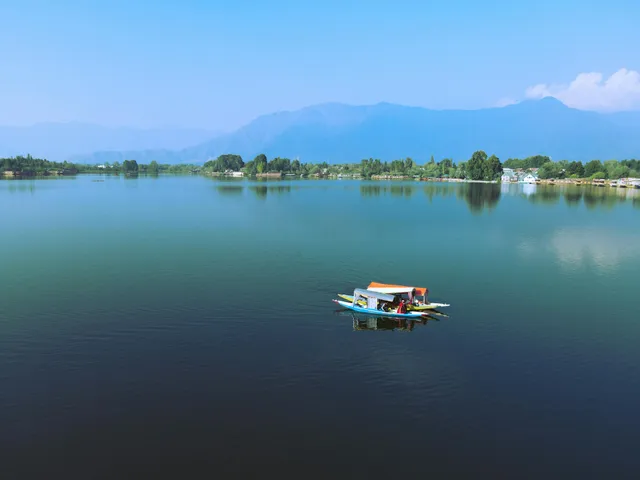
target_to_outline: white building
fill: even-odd
[[[517,178],[515,173],[513,169],[508,168],[504,168],[501,177],[501,181],[502,183],[506,183],[517,182]]]

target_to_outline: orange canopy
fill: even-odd
[[[381,288],[390,289],[394,288],[401,289],[415,289],[416,295],[421,296],[427,295],[428,289],[424,287],[415,287],[398,285],[390,284],[386,284],[375,282],[371,282],[368,287],[368,289],[377,288]]]

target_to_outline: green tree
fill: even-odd
[[[235,171],[240,171],[244,167],[244,163],[242,157],[238,155],[232,154],[224,154],[219,156],[214,160],[210,160],[204,163],[203,168],[214,172],[224,172],[228,170]]]
[[[122,165],[122,169],[125,174],[137,174],[139,170],[139,167],[136,160],[125,160]]]
[[[541,166],[538,171],[538,175],[540,179],[546,179],[557,178],[557,171],[553,164],[552,163],[548,163]]]
[[[390,168],[390,172],[396,174],[404,174],[405,170],[405,164],[403,160],[393,160],[391,163]]]
[[[584,167],[581,161],[572,161],[568,166],[567,171],[568,175],[575,175],[579,178],[583,177],[585,173],[584,168]]]
[[[474,180],[483,180],[485,173],[485,163],[487,159],[487,155],[484,151],[480,150],[475,152],[474,152],[470,160],[467,162],[466,169],[469,179]]]
[[[454,171],[454,177],[458,179],[462,179],[467,178],[467,173],[466,169],[467,163],[465,162],[460,162]]]
[[[606,175],[604,166],[600,160],[592,160],[585,165],[584,169],[584,173],[585,177],[592,177],[596,173],[604,172],[602,177],[595,177],[598,178],[602,178]]]
[[[552,161],[548,156],[538,155],[528,157],[524,159],[524,168],[528,169],[533,168],[539,168],[543,165]]]
[[[159,167],[158,163],[154,160],[152,161],[151,161],[147,168],[147,173],[154,175],[157,175],[159,172]]]
[[[285,173],[290,171],[291,167],[290,160],[287,158],[283,158],[277,157],[268,162],[267,169],[270,172],[276,172]]]
[[[415,163],[412,158],[408,157],[405,160],[405,166],[404,171],[407,173],[411,172],[414,168],[416,166]]]
[[[500,177],[503,170],[502,165],[498,157],[492,154],[485,162],[483,168],[484,176],[483,174],[485,180],[494,180]]]
[[[266,155],[262,154],[260,154],[255,157],[253,161],[255,165],[256,172],[258,173],[262,173],[266,171],[267,169],[268,163]]]
[[[524,168],[524,161],[520,159],[514,158],[508,158],[504,163],[504,168],[508,168],[515,169]]]
[[[606,173],[608,178],[614,178],[612,175],[616,169],[616,168],[620,166],[619,162],[616,160],[608,160],[604,162],[604,170]]]
[[[614,179],[618,179],[628,177],[630,176],[630,168],[624,165],[619,165],[610,173],[609,174],[609,178]]]

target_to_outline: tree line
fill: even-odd
[[[191,164],[179,164],[175,165],[161,164],[153,161],[148,164],[138,164],[136,160],[124,160],[121,164],[120,162],[108,163],[100,165],[71,163],[66,161],[62,162],[57,162],[35,157],[28,155],[14,157],[0,158],[0,172],[10,171],[23,175],[45,175],[54,172],[83,173],[123,173],[129,175],[133,175],[141,173],[152,175],[162,173],[193,173],[199,171],[201,167]]]
[[[584,164],[580,161],[552,161],[549,156],[537,155],[521,159],[509,158],[503,164],[496,155],[490,155],[479,149],[466,161],[456,162],[446,157],[437,163],[432,155],[427,163],[420,165],[409,157],[388,162],[373,158],[363,159],[358,163],[335,164],[321,163],[303,163],[296,159],[276,157],[269,160],[263,153],[246,163],[240,155],[224,154],[206,162],[202,167],[192,164],[167,165],[153,161],[148,164],[139,164],[133,159],[99,165],[76,164],[69,162],[54,162],[28,155],[0,159],[0,172],[11,171],[23,174],[39,175],[54,171],[77,173],[123,173],[127,175],[170,173],[223,173],[227,171],[240,171],[249,176],[265,173],[292,174],[298,176],[309,176],[352,175],[368,178],[376,176],[405,176],[425,178],[449,178],[492,181],[500,178],[504,168],[529,170],[536,169],[540,179],[563,178],[594,178],[615,179],[627,177],[640,177],[640,160],[592,160]]]
[[[553,162],[549,156],[539,156],[530,157],[523,159],[508,159],[504,164],[504,168],[521,169],[539,168],[538,172],[539,178],[544,179],[585,178],[589,178],[616,179],[630,177],[640,177],[640,160],[634,159],[624,160],[620,161],[616,160],[607,160],[603,162],[600,160],[592,160],[584,164],[580,161],[571,161],[563,160]]]
[[[325,162],[316,164],[310,163],[302,163],[296,159],[292,161],[288,158],[276,157],[270,160],[264,154],[260,154],[246,164],[240,155],[230,154],[221,155],[215,159],[207,161],[202,168],[205,173],[223,173],[229,171],[240,171],[249,176],[266,173],[275,173],[301,175],[356,175],[366,178],[370,178],[374,176],[389,175],[431,177],[452,177],[462,179],[466,178],[474,180],[496,180],[502,174],[502,165],[499,159],[494,155],[489,156],[483,151],[476,151],[467,162],[461,162],[457,164],[451,159],[446,158],[437,163],[432,156],[428,164],[420,165],[410,158],[398,159],[389,162],[371,158],[362,160],[358,163],[336,164],[330,165]]]

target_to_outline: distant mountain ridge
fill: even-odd
[[[433,155],[437,160],[448,157],[458,161],[468,159],[475,150],[481,149],[504,160],[510,157],[524,157],[537,154],[548,155],[554,159],[581,160],[640,157],[640,112],[624,112],[613,114],[602,114],[569,108],[556,99],[548,97],[540,100],[529,100],[503,107],[474,110],[437,110],[386,103],[361,106],[330,103],[306,107],[298,110],[263,115],[234,132],[203,141],[186,148],[173,149],[161,146],[145,149],[106,149],[87,155],[77,155],[70,158],[74,162],[97,163],[135,159],[140,163],[148,163],[153,159],[161,163],[200,163],[224,153],[240,154],[247,162],[260,152],[272,157],[298,158],[303,162],[358,162],[363,158],[375,157],[383,160],[410,157],[422,164]]]
[[[0,126],[0,157],[29,153],[36,157],[44,157],[54,161],[69,160],[73,155],[82,154],[90,156],[97,151],[107,151],[157,149],[177,150],[209,140],[214,136],[215,132],[199,129],[177,128],[165,128],[143,129],[124,127],[107,127],[76,122],[67,123],[41,123],[30,126]]]

